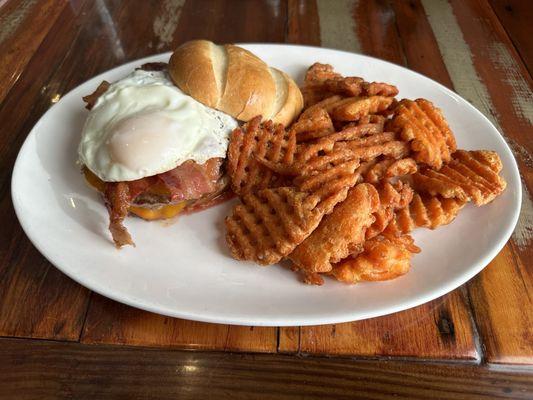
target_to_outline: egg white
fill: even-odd
[[[81,141],[78,150],[80,161],[103,181],[112,182],[136,180],[168,171],[178,166],[186,160],[193,160],[201,164],[214,157],[226,157],[230,132],[238,126],[236,120],[224,113],[207,107],[185,94],[173,84],[165,72],[137,70],[127,77],[112,84],[104,94],[100,96],[89,114],[83,129]]]

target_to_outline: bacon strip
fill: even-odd
[[[100,96],[107,91],[107,90],[110,86],[110,83],[104,80],[100,84],[94,92],[82,98],[83,100],[86,104],[85,108],[89,110],[93,108],[97,101]]]
[[[190,160],[185,162],[176,168],[167,172],[158,175],[157,177],[164,182],[171,194],[171,201],[175,201],[197,199],[204,195],[215,191],[217,187],[217,182],[221,176],[221,171],[222,159],[218,158],[208,160],[205,164],[198,164]]]
[[[106,205],[109,213],[110,219],[109,229],[116,247],[119,248],[125,245],[135,245],[129,233],[123,224],[123,222],[128,213],[131,199],[130,200],[129,188],[127,182],[118,182],[116,183],[107,183],[106,186],[104,196],[106,201]]]
[[[140,204],[136,201],[137,197],[142,204],[144,199],[151,196],[162,205],[187,200],[191,201],[187,208],[189,210],[196,210],[206,208],[210,205],[215,203],[217,199],[227,187],[227,180],[223,176],[222,166],[223,158],[214,158],[201,165],[191,160],[185,162],[174,169],[157,175],[127,182],[109,182],[105,183],[104,197],[110,218],[109,228],[115,245],[119,248],[125,245],[135,245],[123,222],[128,213],[129,208],[131,204]],[[166,195],[149,191],[153,186],[162,183],[171,195]]]

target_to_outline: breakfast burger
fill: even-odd
[[[293,80],[281,71],[271,68],[251,52],[234,45],[219,46],[209,41],[195,40],[184,44],[173,53],[168,63],[152,63],[143,65],[124,78],[112,83],[102,82],[93,94],[83,97],[89,113],[83,129],[78,151],[84,175],[88,183],[102,194],[110,217],[109,229],[116,247],[134,243],[122,222],[130,214],[149,220],[171,218],[182,212],[202,209],[214,204],[230,190],[225,172],[225,162],[230,133],[240,124],[260,114],[264,119],[288,125],[301,110],[303,105],[302,95]]]

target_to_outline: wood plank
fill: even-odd
[[[9,38],[13,36],[12,35],[32,9],[35,4],[35,0],[0,0],[0,43]]]
[[[5,9],[0,16],[0,52],[1,56],[0,61],[0,104],[24,69],[30,59],[66,5],[67,0],[47,0],[36,2],[27,2],[11,1],[4,5]]]
[[[214,41],[218,43],[269,42],[285,42],[287,11],[286,1],[266,2],[252,1],[244,2],[239,0],[199,1],[192,0],[185,3],[179,23],[174,34],[173,46],[188,40],[201,38]]]
[[[295,353],[299,351],[300,347],[300,327],[279,327],[278,351],[282,353]]]
[[[8,336],[42,338],[61,340],[78,340],[83,322],[88,301],[89,291],[72,281],[52,266],[29,242],[18,225],[12,206],[10,196],[4,196],[0,204],[2,219],[2,232],[0,236],[0,294],[0,336]]]
[[[533,2],[520,0],[488,0],[521,56],[530,73],[533,74],[533,44],[531,41],[531,22],[533,19]]]
[[[367,357],[386,356],[431,359],[460,359],[476,361],[480,359],[473,340],[471,322],[462,293],[454,291],[455,295],[442,298],[413,309],[378,318],[350,323],[301,328],[300,352],[314,354],[355,355]]]
[[[435,2],[423,0],[423,5],[456,91],[469,100],[501,129],[514,152],[521,170],[524,192],[521,216],[509,248],[505,250],[513,256],[502,255],[494,264],[498,265],[498,275],[484,270],[469,287],[472,304],[483,341],[487,348],[487,361],[492,363],[509,362],[532,362],[531,329],[532,302],[525,288],[530,286],[532,277],[527,265],[533,254],[531,249],[533,214],[533,203],[530,195],[533,178],[531,151],[531,122],[533,118],[531,79],[505,32],[488,4],[481,1]],[[504,293],[511,288],[516,289],[515,293],[496,299],[482,293]],[[499,321],[494,319],[487,323],[487,319],[505,316],[506,320]],[[510,324],[517,334],[507,335]],[[488,309],[503,310],[488,313]],[[496,343],[505,345],[495,348]],[[484,291],[478,289],[483,286]]]
[[[11,172],[16,155],[26,135],[43,112],[52,105],[46,85],[50,77],[56,69],[60,70],[61,61],[68,52],[71,37],[76,35],[76,16],[71,8],[65,8],[60,16],[62,23],[54,26],[36,53],[0,108],[0,124],[2,131],[0,138],[0,214],[3,218],[0,233],[0,277],[0,335],[47,338],[66,340],[78,340],[82,326],[88,299],[89,292],[66,277],[48,263],[31,244],[22,232],[14,213],[9,192]]]
[[[320,30],[317,5],[316,1],[312,0],[288,0],[288,17],[287,42],[304,45],[320,46]]]
[[[406,56],[406,62],[409,68],[435,80],[453,90],[453,84],[441,54],[435,37],[424,12],[424,10],[419,0],[412,0],[408,2],[400,0],[393,0],[393,5],[396,18],[396,24],[402,44],[402,48]]]
[[[0,374],[3,378],[0,387],[0,398],[12,398],[15,392],[17,399],[109,399],[113,398],[188,399],[381,399],[393,398],[414,399],[530,399],[533,395],[533,374],[531,370],[506,371],[494,370],[479,366],[430,364],[386,361],[372,361],[309,357],[303,358],[282,355],[188,352],[108,346],[93,346],[75,343],[63,343],[11,340],[2,339],[0,343]]]
[[[530,295],[533,291],[533,281],[522,276],[519,268],[511,269],[507,267],[514,264],[512,249],[506,247],[502,251],[477,279],[472,280],[469,290],[475,309],[477,323],[482,334],[486,350],[486,359],[490,362],[517,364],[531,364],[533,347],[533,316],[528,308],[531,302]]]
[[[352,16],[355,7],[357,3],[355,0],[338,0],[333,2],[328,0],[316,0],[319,17],[320,39],[322,47],[334,48],[359,53],[362,51],[358,36],[355,33],[356,28],[354,20]]]
[[[299,335],[287,328],[280,328],[280,351],[326,354],[353,355],[369,357],[380,356],[415,357],[438,359],[453,359],[476,360],[480,357],[476,344],[475,330],[470,316],[467,302],[463,292],[459,289],[438,300],[404,312],[389,316],[351,323],[325,326],[301,327]],[[394,11],[389,2],[381,1],[350,3],[337,10],[319,6],[321,37],[327,37],[329,44],[341,48],[342,41],[349,40],[356,45],[357,49],[367,54],[399,64],[405,64],[406,60],[396,28]],[[336,21],[336,13],[348,13],[353,17],[351,24],[343,25],[344,32],[330,21]],[[324,11],[326,15],[324,24],[322,19]],[[355,39],[347,39],[351,34]]]
[[[98,295],[93,294],[86,322],[81,340],[86,343],[95,344],[110,344],[133,345],[190,349],[259,352],[276,352],[277,342],[277,328],[261,327],[233,326],[218,324],[212,324],[178,319],[142,311],[113,301]]]
[[[357,2],[353,10],[353,18],[355,25],[355,30],[363,53],[372,56],[401,65],[405,65],[405,58],[396,28],[394,11],[388,1],[379,0],[367,1]]]

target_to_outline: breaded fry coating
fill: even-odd
[[[364,242],[366,229],[374,222],[373,213],[379,208],[379,196],[375,188],[369,184],[359,184],[350,190],[346,199],[335,208],[332,213],[326,216],[316,230],[289,255],[289,259],[300,269],[305,273],[327,272],[331,270],[332,264],[339,261],[355,251]]]
[[[394,184],[385,181],[375,187],[379,192],[380,205],[378,209],[374,214],[375,222],[367,229],[365,237],[368,240],[378,235],[384,231],[395,216],[395,211],[396,211],[406,208],[411,202],[413,198],[413,191],[409,185],[399,181]]]
[[[397,177],[414,174],[418,168],[415,160],[409,157],[397,160],[392,158],[386,158],[379,161],[375,160],[375,163],[364,173],[364,182],[377,183],[383,179]]]
[[[408,272],[410,268],[410,261],[414,253],[420,252],[420,249],[415,245],[411,236],[405,235],[398,237],[389,237],[381,235],[365,242],[363,252],[354,257],[345,259],[334,265],[331,273],[337,280],[348,283],[353,284],[363,281],[380,281],[394,279]]]
[[[343,121],[357,121],[366,115],[377,114],[386,110],[393,102],[393,98],[384,96],[373,96],[369,97],[352,97],[341,100],[331,106],[331,115],[334,120]]]

